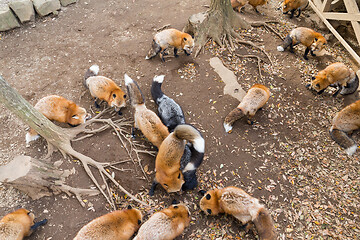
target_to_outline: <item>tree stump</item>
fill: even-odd
[[[17,156],[9,163],[0,167],[0,182],[7,186],[11,186],[25,193],[34,200],[46,196],[56,195],[62,192],[66,192],[69,196],[71,192],[79,199],[81,195],[88,195],[92,196],[100,193],[97,190],[73,188],[65,184],[66,178],[73,173],[71,170],[59,170],[49,163],[43,160],[42,161],[26,156]]]

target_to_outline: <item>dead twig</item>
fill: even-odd
[[[254,27],[264,27],[264,28],[269,30],[273,32],[276,35],[282,40],[284,40],[284,36],[283,38],[280,33],[273,28],[273,27],[268,24],[269,23],[278,23],[278,21],[267,21],[265,22],[255,22],[251,23],[251,26]]]

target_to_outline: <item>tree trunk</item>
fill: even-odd
[[[213,39],[217,43],[223,48],[222,37],[225,35],[232,48],[233,46],[232,38],[239,38],[238,34],[235,32],[233,28],[241,28],[248,29],[251,25],[244,20],[240,18],[232,9],[230,0],[211,0],[211,4],[209,10],[205,12],[192,15],[189,19],[187,24],[183,30],[183,31],[188,33],[194,35],[196,48],[195,51],[195,57],[198,55],[201,49],[206,43],[209,38]]]
[[[70,136],[67,134],[59,127],[54,124],[38,111],[31,105],[13,88],[0,76],[0,101],[13,113],[25,123],[46,139],[57,147],[62,148],[57,144],[70,144]]]

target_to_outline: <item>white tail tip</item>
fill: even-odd
[[[193,142],[193,146],[196,151],[200,153],[204,153],[205,147],[205,140],[201,137],[197,137]]]
[[[233,127],[230,125],[226,123],[223,124],[225,125],[223,125],[225,129],[225,130],[227,133],[231,133]]]
[[[154,82],[162,83],[164,79],[165,75],[156,76],[158,75],[156,75],[153,79]]]
[[[37,139],[41,136],[37,135],[32,135],[28,132],[26,135],[26,145],[30,145],[28,144],[32,141],[38,140]]]
[[[277,50],[281,52],[285,51],[283,50],[285,49],[281,46],[277,46]]]
[[[146,60],[150,59],[147,55],[145,58]]]
[[[125,85],[127,86],[132,83],[133,83],[133,81],[126,73],[124,76],[125,81]]]
[[[98,75],[99,71],[99,66],[97,65],[93,65],[89,68],[90,70],[90,71],[94,73],[96,75]]]
[[[188,163],[184,169],[182,170],[183,174],[184,172],[196,170],[195,165],[194,164],[190,162],[191,163]]]
[[[357,149],[357,145],[354,145],[350,147],[345,150],[345,151],[349,156],[353,155],[356,151]]]

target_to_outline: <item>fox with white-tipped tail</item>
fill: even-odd
[[[84,86],[89,89],[92,97],[95,98],[95,105],[98,109],[100,107],[98,101],[98,100],[107,102],[108,106],[114,107],[117,112],[121,115],[120,109],[126,106],[126,95],[123,91],[114,81],[109,78],[102,76],[98,76],[99,69],[99,65],[92,65],[86,72],[84,78]]]
[[[205,142],[199,131],[192,126],[187,124],[183,124],[177,126],[173,132],[169,134],[167,138],[161,143],[155,162],[156,174],[151,188],[149,194],[152,196],[154,193],[157,184],[159,184],[168,192],[176,192],[181,190],[184,183],[184,178],[183,174],[181,170],[181,159],[184,153],[185,145],[186,144],[185,140],[191,143],[197,152],[204,153],[205,146]],[[193,170],[196,169],[195,166],[188,165],[189,170]]]
[[[159,148],[164,139],[170,134],[167,128],[156,114],[145,106],[145,102],[141,91],[136,81],[132,79],[126,74],[124,75],[125,81],[125,85],[127,86],[128,94],[130,99],[131,105],[135,108],[134,119],[134,127],[140,130],[147,139],[154,145]]]
[[[330,129],[330,135],[333,140],[338,144],[345,149],[346,153],[350,156],[356,152],[357,148],[357,143],[347,134],[351,134],[355,130],[359,129],[360,125],[360,100],[347,106],[337,113],[332,121],[332,125]]]
[[[254,84],[248,91],[242,100],[240,104],[227,115],[225,119],[223,124],[226,132],[231,134],[233,126],[232,126],[236,120],[240,119],[247,115],[249,121],[252,125],[252,119],[258,110],[264,106],[268,100],[270,96],[270,91],[266,86],[259,84]]]

